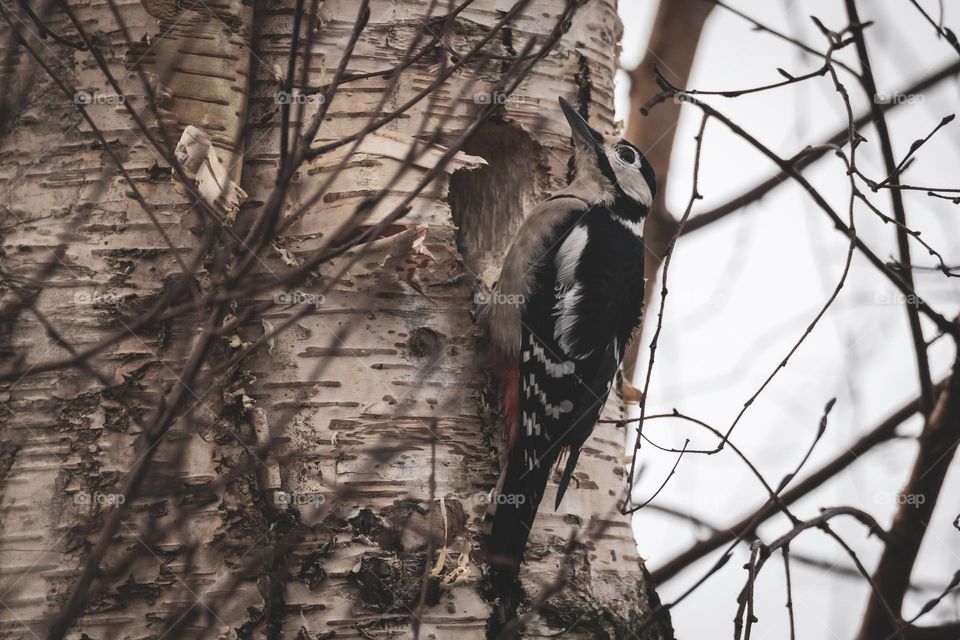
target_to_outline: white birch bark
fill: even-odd
[[[73,627],[74,637],[159,638],[172,614],[187,611],[189,623],[177,637],[412,637],[483,637],[492,604],[476,555],[486,523],[484,497],[497,480],[500,439],[495,415],[484,407],[485,361],[472,310],[479,281],[489,286],[499,258],[528,206],[564,185],[570,140],[556,101],[557,94],[589,101],[590,122],[612,132],[612,90],[620,30],[614,0],[591,0],[580,7],[568,32],[505,104],[501,117],[482,125],[444,176],[415,198],[411,211],[326,291],[344,258],[323,266],[312,282],[271,292],[280,303],[300,294],[317,307],[259,351],[220,390],[194,389],[196,407],[158,446],[146,488],[131,507],[103,569],[103,588]],[[61,607],[99,530],[105,511],[122,475],[145,449],[121,399],[148,413],[171,384],[204,318],[200,315],[150,326],[108,348],[90,363],[116,385],[109,389],[81,368],[43,373],[6,385],[0,451],[0,637],[41,636]],[[67,250],[33,303],[78,350],[113,334],[167,288],[182,270],[70,101],[40,72],[25,107],[0,145],[5,283],[24,285],[63,243]],[[286,70],[295,2],[269,2],[257,11],[237,0],[188,8],[173,2],[126,3],[119,8],[137,46],[127,47],[106,3],[89,0],[70,3],[88,30],[98,35],[109,64],[137,112],[147,99],[135,69],[149,71],[163,100],[164,130],[176,141],[190,124],[210,136],[217,159],[247,195],[237,215],[238,234],[268,200],[279,162],[278,70]],[[603,533],[574,548],[568,585],[527,622],[530,637],[566,630],[571,638],[626,637],[655,600],[638,556],[629,521],[615,512],[624,480],[623,431],[600,424],[584,450],[576,480],[558,513],[543,508],[531,538],[523,582],[532,599],[566,567],[563,550],[573,531],[604,525]],[[448,142],[467,126],[481,99],[499,79],[499,65],[458,71],[433,99],[426,99],[367,140],[322,198],[263,255],[255,278],[281,276],[319,247],[365,198],[389,181],[421,124],[442,125]],[[125,163],[184,261],[198,250],[198,211],[124,109],[92,103],[89,110]],[[383,107],[377,106],[389,81],[379,76],[341,87],[317,136],[322,143],[359,130],[372,113],[387,113],[430,83],[448,52],[438,48],[408,70]],[[396,65],[425,17],[426,3],[377,0],[347,70],[358,74]],[[313,48],[308,85],[328,83],[352,32],[358,2],[327,0],[306,23]],[[68,356],[26,310],[4,321],[8,367],[23,350],[29,363]],[[563,1],[535,1],[487,48],[501,57],[520,51],[529,37],[549,34]],[[468,50],[512,3],[479,0],[461,13],[446,47]],[[58,69],[84,89],[113,94],[89,53],[54,45]],[[335,152],[304,164],[283,209],[287,215],[315,191],[342,156]],[[367,222],[375,225],[409,192],[440,155],[430,153],[399,178]],[[238,343],[254,340],[297,310],[281,305],[238,332]],[[640,637],[670,637],[669,623],[650,627]],[[255,455],[256,443],[277,442],[270,457]],[[421,603],[422,574],[431,566],[436,569]],[[201,271],[196,287],[207,292],[213,280]],[[226,359],[235,347],[225,340],[219,358]],[[377,462],[384,446],[397,451]],[[65,18],[52,25],[70,33]],[[234,146],[248,126],[242,151]]]

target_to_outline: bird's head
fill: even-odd
[[[564,114],[572,130],[575,146],[575,167],[577,180],[593,192],[596,201],[605,203],[614,207],[617,213],[637,221],[643,218],[649,210],[657,190],[656,177],[652,167],[639,149],[631,143],[624,139],[602,135],[594,129],[561,97],[559,101]]]

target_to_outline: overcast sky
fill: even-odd
[[[826,301],[842,274],[848,241],[800,189],[787,184],[735,216],[681,239],[672,262],[666,312],[647,409],[653,413],[674,408],[726,430],[744,403],[774,369]],[[814,436],[825,402],[837,397],[827,431],[805,469],[815,469],[919,392],[905,311],[893,287],[857,254],[844,289],[822,322],[738,424],[732,438],[774,486],[799,462]],[[754,30],[740,18],[718,7],[707,23],[689,88],[718,90],[743,88],[779,81],[778,66],[796,75],[816,69],[821,63],[786,43]],[[781,155],[789,156],[833,133],[845,123],[843,105],[828,77],[739,99],[706,99]],[[876,21],[867,34],[879,90],[891,94],[957,58],[908,0],[861,0],[862,19]],[[717,456],[686,456],[656,503],[686,510],[720,526],[734,522],[767,496],[760,484],[729,450]],[[913,442],[905,440],[876,449],[821,491],[796,505],[794,513],[803,518],[815,516],[819,507],[847,504],[864,508],[887,527],[916,450]],[[799,638],[850,638],[856,633],[867,595],[865,584],[793,562],[794,598]],[[706,132],[699,191],[705,196],[692,213],[713,207],[775,172],[772,164],[718,124],[712,121]],[[724,637],[731,629],[748,550],[741,548],[739,555],[690,598],[673,610],[673,621],[680,639]],[[960,470],[954,464],[923,547],[914,582],[940,590],[960,566],[960,533],[950,525],[960,510]],[[736,8],[823,51],[825,41],[808,17],[814,14],[832,29],[847,25],[842,2],[835,0],[728,0]],[[912,96],[889,116],[897,158],[960,104],[958,84],[952,80],[923,95]],[[906,194],[907,221],[953,265],[960,265],[959,207],[918,193]],[[640,551],[653,569],[706,533],[647,509],[634,522]],[[924,146],[904,180],[944,186],[959,186],[960,119]],[[767,565],[758,584],[755,639],[788,637],[782,561]],[[669,211],[682,212],[689,197],[698,111],[685,106],[679,125],[666,198]],[[624,26],[623,67],[634,66],[644,52],[656,3],[652,0],[620,0]],[[920,295],[948,318],[960,312],[960,283],[935,272],[915,275]],[[806,173],[845,218],[849,188],[839,159],[824,158]],[[896,255],[894,229],[863,208],[856,209],[857,233],[885,260]],[[668,420],[649,422],[644,432],[662,444],[706,448],[716,444],[705,433]],[[643,501],[663,482],[676,458],[647,446],[639,454],[645,467],[636,498]],[[852,563],[828,536],[813,530],[793,544],[790,551],[847,567]],[[880,547],[857,526],[837,520],[835,525],[869,568],[874,566]],[[699,578],[717,559],[715,554],[660,588],[660,597],[669,602]],[[883,176],[875,132],[867,127],[857,163],[869,176]],[[939,340],[930,351],[935,380],[947,374],[955,353],[947,340]],[[951,599],[923,618],[926,624],[960,618],[958,602]],[[869,104],[849,75],[843,75],[859,115]],[[945,24],[960,31],[960,5],[946,1]],[[927,591],[908,599],[903,613],[908,617],[937,592]],[[782,518],[760,529],[767,541],[788,529]],[[628,118],[625,81],[616,92],[619,117]],[[936,264],[916,242],[912,256],[919,265]],[[878,193],[872,202],[890,214],[889,197]],[[856,67],[855,51],[851,45],[838,58]],[[920,421],[907,422],[903,432],[916,433]],[[933,325],[923,321],[927,338],[937,335]],[[936,16],[938,2],[921,1]]]

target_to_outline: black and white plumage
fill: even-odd
[[[612,386],[628,340],[641,318],[644,288],[642,223],[656,193],[655,173],[637,148],[623,139],[605,139],[561,98],[560,103],[575,138],[575,180],[566,188],[539,205],[526,219],[506,258],[488,311],[488,333],[507,365],[502,368],[509,451],[488,546],[488,556],[500,580],[514,581],[530,530],[552,470],[562,451],[568,452],[553,507],[558,507],[574,473],[582,446],[592,432]]]

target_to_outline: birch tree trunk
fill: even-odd
[[[364,140],[341,172],[335,170],[350,147],[310,159],[296,172],[282,209],[288,227],[259,257],[252,282],[275,282],[297,268],[380,188],[390,192],[372,208],[361,231],[382,221],[439,162],[443,147],[428,150],[407,170],[404,155],[422,132],[441,126],[447,145],[466,130],[479,104],[504,101],[496,116],[481,124],[441,176],[412,200],[411,211],[372,242],[322,265],[307,282],[234,302],[228,314],[245,319],[237,331],[219,338],[197,381],[181,379],[210,314],[199,312],[136,325],[155,302],[180,303],[216,290],[207,232],[211,222],[130,115],[141,113],[156,137],[185,141],[177,156],[203,188],[204,175],[238,187],[215,204],[230,241],[257,242],[247,231],[271,198],[281,158],[279,117],[284,99],[307,121],[323,104],[301,91],[329,83],[355,32],[357,1],[184,3],[153,0],[117,6],[122,29],[107,2],[75,0],[70,5],[123,91],[111,87],[90,51],[27,39],[69,86],[59,88],[22,48],[16,51],[23,95],[0,147],[3,217],[4,367],[66,358],[120,331],[124,336],[78,367],[35,371],[4,386],[0,467],[0,638],[57,635],[55,620],[77,585],[131,469],[144,459],[152,460],[141,492],[129,505],[69,637],[81,638],[200,637],[247,638],[484,637],[493,599],[477,554],[486,526],[486,496],[498,478],[500,437],[495,407],[491,407],[476,306],[525,211],[565,183],[570,140],[555,97],[578,97],[593,126],[612,132],[612,82],[621,32],[614,0],[590,0],[579,7],[567,31],[509,99],[494,91],[503,65],[465,66],[434,92]],[[624,435],[612,425],[599,425],[583,452],[574,487],[556,514],[544,508],[533,532],[522,579],[531,600],[564,577],[562,588],[525,621],[528,636],[669,638],[673,636],[666,618],[629,635],[656,602],[626,518],[615,511],[623,490]],[[316,137],[319,144],[341,139],[410,100],[488,32],[513,3],[478,0],[459,12],[449,33],[393,83],[387,73],[341,85]],[[353,75],[397,66],[426,19],[444,20],[448,5],[375,0],[346,69]],[[505,60],[517,55],[531,37],[549,35],[566,4],[560,0],[531,2],[484,50]],[[186,387],[190,410],[153,445],[139,425],[178,384]],[[278,99],[296,24],[310,49],[306,87]],[[304,310],[312,308],[237,367],[230,357]],[[76,33],[62,10],[46,20],[56,34]],[[296,220],[291,216],[320,187],[324,196]],[[21,33],[30,21],[4,11]],[[149,113],[152,98],[160,105],[161,123]],[[79,100],[100,131],[79,116]],[[130,181],[117,171],[113,157],[121,157]],[[260,303],[270,306],[266,313],[244,315]]]

